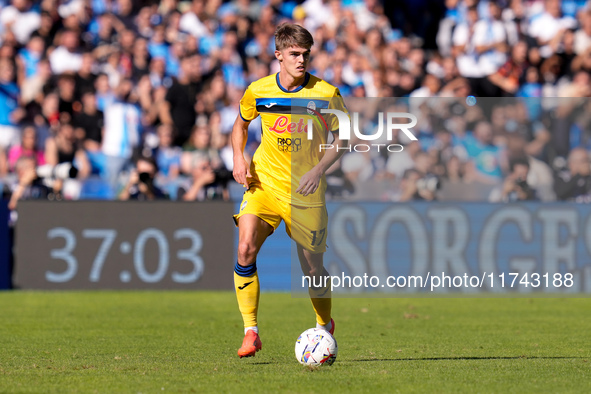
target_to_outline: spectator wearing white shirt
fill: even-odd
[[[453,44],[453,52],[456,57],[457,65],[458,70],[461,76],[468,78],[480,78],[484,76],[480,68],[478,63],[476,50],[472,38],[474,33],[474,29],[479,17],[477,7],[469,7],[467,11],[467,21],[457,26],[454,31],[452,40]]]
[[[305,27],[313,32],[314,31],[326,23],[329,23],[329,25],[335,25],[335,21],[330,17],[334,14],[331,13],[331,1],[327,0],[307,0],[301,5],[305,11],[306,18],[305,19]]]
[[[423,80],[422,87],[415,90],[410,94],[410,99],[411,113],[417,113],[421,110],[419,107],[427,101],[427,98],[433,97],[437,97],[439,92],[441,88],[441,83],[439,79],[435,76],[430,74],[426,74]]]
[[[520,36],[528,32],[529,26],[529,19],[526,14],[527,10],[522,0],[510,0],[508,6],[502,10],[502,19],[506,24],[508,23],[515,27],[514,37],[510,32],[509,37],[509,44],[513,46],[516,42]]]
[[[193,0],[191,6],[190,10],[182,15],[179,22],[179,26],[180,30],[190,34],[195,37],[201,37],[207,34],[207,28],[201,19],[204,14],[204,5],[205,5],[203,0]]]
[[[529,30],[529,35],[536,40],[540,47],[540,55],[545,58],[549,57],[554,53],[558,51],[563,35],[566,30],[576,28],[577,23],[574,18],[562,15],[561,8],[561,0],[545,0],[544,5],[545,11],[540,15],[532,19]]]
[[[479,67],[484,76],[488,76],[495,73],[506,61],[507,43],[507,35],[505,23],[501,19],[501,7],[494,1],[489,1],[489,18],[478,21],[474,27],[474,32],[473,41],[478,58]]]
[[[52,51],[49,57],[51,68],[54,74],[60,74],[71,71],[75,72],[79,71],[82,65],[82,55],[79,51],[79,41],[77,32],[70,30],[65,30],[61,33],[60,44],[56,49]]]
[[[119,173],[129,165],[135,148],[139,145],[142,126],[141,121],[141,112],[139,106],[134,103],[136,97],[131,93],[133,84],[128,80],[123,80],[120,84],[117,90],[117,100],[107,107],[104,114],[105,124],[102,146],[102,151],[106,158],[107,173],[108,181],[112,187],[117,187]]]
[[[377,93],[373,85],[373,77],[370,71],[367,70],[367,65],[366,63],[367,59],[363,58],[359,52],[352,52],[349,57],[348,62],[343,69],[343,78],[344,82],[351,86],[355,87],[360,85],[364,86],[367,91],[368,87],[372,93],[368,93],[368,97],[375,97]]]
[[[31,0],[13,0],[11,6],[8,6],[2,9],[0,13],[0,23],[3,27],[12,31],[15,37],[20,44],[25,45],[33,32],[41,26],[41,19],[40,14],[32,10],[31,9]]]
[[[591,8],[582,12],[581,17],[581,28],[575,32],[574,43],[574,47],[576,55],[583,55],[587,49],[591,47]]]

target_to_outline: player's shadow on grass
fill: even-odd
[[[442,357],[410,358],[371,359],[361,359],[351,360],[349,361],[356,362],[400,361],[442,361],[465,360],[506,360],[529,359],[582,359],[588,357],[574,356],[495,356],[467,356],[465,357],[459,356],[457,357]]]

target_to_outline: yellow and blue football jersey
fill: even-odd
[[[302,176],[309,171],[320,161],[324,154],[320,146],[327,143],[328,131],[338,131],[338,119],[334,116],[320,115],[319,111],[324,108],[338,109],[346,113],[347,111],[338,89],[330,84],[306,72],[305,80],[302,85],[291,92],[281,86],[278,73],[253,82],[246,90],[240,102],[240,115],[244,121],[251,121],[261,115],[262,127],[262,141],[255,153],[250,168],[252,178],[248,182],[258,184],[264,189],[268,190],[280,200],[294,205],[311,207],[324,205],[325,201],[326,181],[323,175],[318,189],[315,193],[305,196],[295,193]],[[309,140],[307,127],[309,119],[313,119],[313,135]]]

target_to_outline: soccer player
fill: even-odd
[[[238,254],[234,277],[235,289],[245,328],[245,336],[238,354],[241,358],[254,356],[262,347],[258,333],[257,316],[260,290],[255,257],[266,239],[284,220],[288,235],[296,242],[299,261],[304,275],[317,278],[328,274],[323,266],[323,254],[326,249],[326,229],[328,220],[325,204],[326,183],[324,173],[345,151],[337,149],[321,150],[319,144],[326,144],[329,130],[333,136],[332,146],[346,146],[346,141],[340,141],[338,134],[338,120],[334,116],[327,122],[316,117],[316,122],[324,127],[314,127],[311,140],[307,133],[307,118],[325,108],[347,111],[337,88],[307,72],[314,37],[304,28],[295,24],[283,23],[275,32],[276,57],[280,65],[280,71],[252,83],[245,92],[240,102],[240,113],[233,126],[232,141],[234,156],[233,174],[236,181],[247,188],[239,212],[234,218],[239,230]],[[317,326],[333,333],[335,325],[331,315],[330,283],[323,287],[310,287],[309,291],[317,322]],[[262,140],[249,165],[244,157],[248,124],[258,116],[262,118]]]

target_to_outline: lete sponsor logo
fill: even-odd
[[[270,129],[272,131],[279,134],[288,133],[292,133],[296,132],[298,133],[302,133],[306,131],[304,122],[304,118],[300,118],[298,122],[291,122],[287,116],[278,116],[273,125]],[[311,122],[311,120],[308,121]]]

